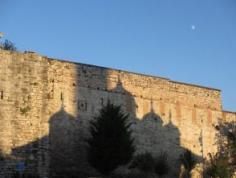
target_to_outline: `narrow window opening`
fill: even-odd
[[[0,98],[3,99],[4,98],[3,93],[3,91],[1,91],[0,94]]]
[[[62,91],[61,94],[61,101],[65,100],[64,99]]]

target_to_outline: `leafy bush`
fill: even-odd
[[[161,177],[167,174],[169,170],[168,159],[167,155],[165,152],[161,152],[161,153],[157,158],[153,158],[153,157],[150,153],[146,152],[147,153],[140,154],[136,156],[135,157],[131,164],[130,168],[136,168],[146,173],[154,173]]]
[[[180,161],[182,165],[183,165],[185,169],[188,173],[189,175],[192,169],[193,169],[196,164],[196,160],[193,155],[191,151],[190,150],[186,150],[183,154],[180,155]]]
[[[132,171],[129,173],[125,174],[119,173],[121,174],[113,174],[110,176],[108,177],[111,178],[153,178],[157,176],[154,175],[149,173],[137,171]]]
[[[131,164],[130,168],[136,168],[144,172],[152,172],[154,171],[154,167],[155,161],[153,157],[149,152],[144,152],[146,153],[139,154],[135,156]]]
[[[16,51],[17,49],[14,44],[15,43],[10,42],[12,41],[6,40],[1,44],[0,43],[1,48],[5,50]]]
[[[169,168],[168,161],[168,157],[166,153],[165,152],[161,152],[161,153],[155,160],[155,165],[154,170],[155,168],[155,173],[161,177],[167,174],[168,174]]]
[[[39,178],[39,175],[37,173],[31,174],[33,173],[26,173],[28,172],[19,173],[17,170],[16,173],[15,171],[11,177],[14,178]]]
[[[216,134],[217,138],[218,151],[215,155],[209,154],[210,158],[210,159],[207,164],[207,167],[205,171],[207,175],[212,177],[215,178],[229,178],[233,176],[235,172],[236,168],[236,122],[232,120],[232,122],[221,123],[220,125],[215,126],[216,130],[218,131],[217,136]]]
[[[229,168],[228,165],[227,157],[221,156],[218,154],[217,154],[213,156],[210,153],[210,162],[209,160],[205,173],[212,178],[231,178],[231,173]]]
[[[94,118],[90,123],[90,131],[91,137],[87,140],[89,145],[88,152],[88,160],[90,164],[102,174],[107,175],[112,171],[118,167],[118,166],[127,164],[132,158],[132,156],[135,150],[132,137],[131,138],[130,124],[127,123],[128,115],[123,114],[120,106],[116,106],[112,104],[108,101],[107,105],[103,107],[100,111],[99,115]]]

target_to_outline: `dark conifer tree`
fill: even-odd
[[[135,149],[131,135],[130,124],[127,123],[128,115],[122,113],[120,106],[116,106],[112,104],[108,101],[107,105],[102,108],[99,113],[90,123],[90,132],[91,136],[88,140],[88,146],[89,144],[88,153],[88,159],[90,164],[102,174],[107,175],[119,166],[127,164],[132,158],[133,152],[134,154]]]

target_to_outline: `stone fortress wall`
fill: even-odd
[[[73,154],[74,159],[68,160],[68,165],[79,160],[80,164],[78,169],[85,171],[88,166],[86,161],[86,144],[84,140],[89,136],[87,128],[90,119],[97,114],[100,108],[109,100],[113,103],[121,105],[124,111],[130,115],[130,119],[137,149],[137,153],[148,151],[156,155],[162,150],[166,151],[171,158],[176,161],[180,153],[187,149],[191,150],[199,159],[207,157],[208,153],[217,152],[215,126],[222,122],[229,121],[236,121],[236,113],[222,111],[221,90],[173,81],[169,79],[145,75],[90,65],[52,59],[31,52],[21,53],[0,50],[0,152],[3,156],[5,161],[0,161],[2,173],[11,171],[17,162],[23,161],[27,163],[27,168],[39,173],[41,177],[50,175],[53,169],[57,170],[65,166],[53,167],[54,163],[66,159],[58,153],[63,152],[66,156]],[[75,147],[78,142],[80,147]]]

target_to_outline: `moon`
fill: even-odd
[[[196,26],[195,25],[191,25],[191,29],[194,30],[196,29]]]

